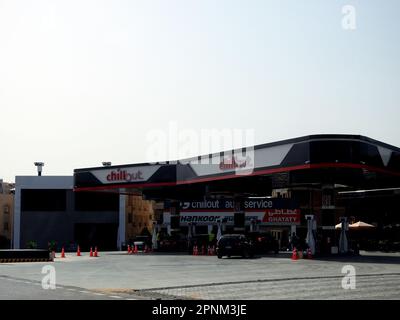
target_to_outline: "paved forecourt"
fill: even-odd
[[[99,258],[91,258],[87,252],[80,258],[69,252],[66,259],[57,258],[54,263],[12,263],[0,265],[0,299],[4,299],[7,283],[16,282],[15,295],[27,300],[33,292],[36,299],[55,299],[64,296],[68,299],[70,294],[76,299],[252,299],[400,299],[400,254],[364,254],[359,257],[303,260],[291,261],[290,255],[284,254],[259,257],[254,259],[242,259],[238,258],[220,259],[214,256],[195,256],[180,254],[142,254],[128,255],[123,252],[100,252]],[[40,285],[43,277],[42,267],[49,264],[55,267],[57,290],[43,290]],[[354,266],[356,274],[356,288],[352,290],[343,290],[342,285],[343,277],[342,268],[347,265]]]

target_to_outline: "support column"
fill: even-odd
[[[117,246],[118,250],[122,250],[122,244],[126,242],[126,196],[124,195],[120,195],[119,198],[119,220],[118,233]]]
[[[20,249],[20,239],[21,219],[21,188],[16,183],[15,194],[14,202],[13,225],[12,246],[13,249]]]
[[[308,246],[311,251],[312,255],[314,255],[316,250],[316,246],[314,232],[315,226],[314,215],[306,215],[307,223],[307,236],[306,241]]]
[[[341,230],[339,242],[339,252],[342,254],[344,254],[348,252],[348,242],[346,232],[348,230],[348,226],[347,217],[342,217],[340,218],[341,224]]]

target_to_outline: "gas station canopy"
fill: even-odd
[[[307,186],[319,186],[330,184],[346,190],[400,187],[400,149],[391,145],[359,135],[312,135],[240,149],[211,154],[175,161],[133,164],[79,169],[74,170],[74,191],[110,191],[126,194],[141,193],[150,199],[183,199],[201,197],[213,194],[251,196],[266,196],[274,189]]]

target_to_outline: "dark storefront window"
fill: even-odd
[[[114,193],[90,192],[75,192],[75,210],[78,211],[119,211],[119,195]]]
[[[68,190],[62,189],[21,189],[21,211],[66,211],[66,191]]]

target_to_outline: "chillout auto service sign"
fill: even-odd
[[[255,200],[251,199],[243,201],[243,205],[245,214],[246,224],[249,224],[252,219],[259,220],[262,224],[279,225],[285,225],[300,224],[300,211],[294,201],[289,199],[276,198],[278,199],[259,199]],[[189,223],[195,223],[199,225],[205,225],[216,224],[219,219],[226,219],[228,225],[234,224],[234,201],[230,199],[226,200],[222,199],[217,200],[195,201],[186,201],[181,203],[180,221],[181,225],[186,225]],[[170,212],[164,212],[164,223],[170,223]]]
[[[104,184],[123,183],[138,183],[147,181],[160,167],[159,165],[153,165],[151,166],[124,167],[117,168],[113,168],[109,170],[95,170],[91,173],[100,181]]]

